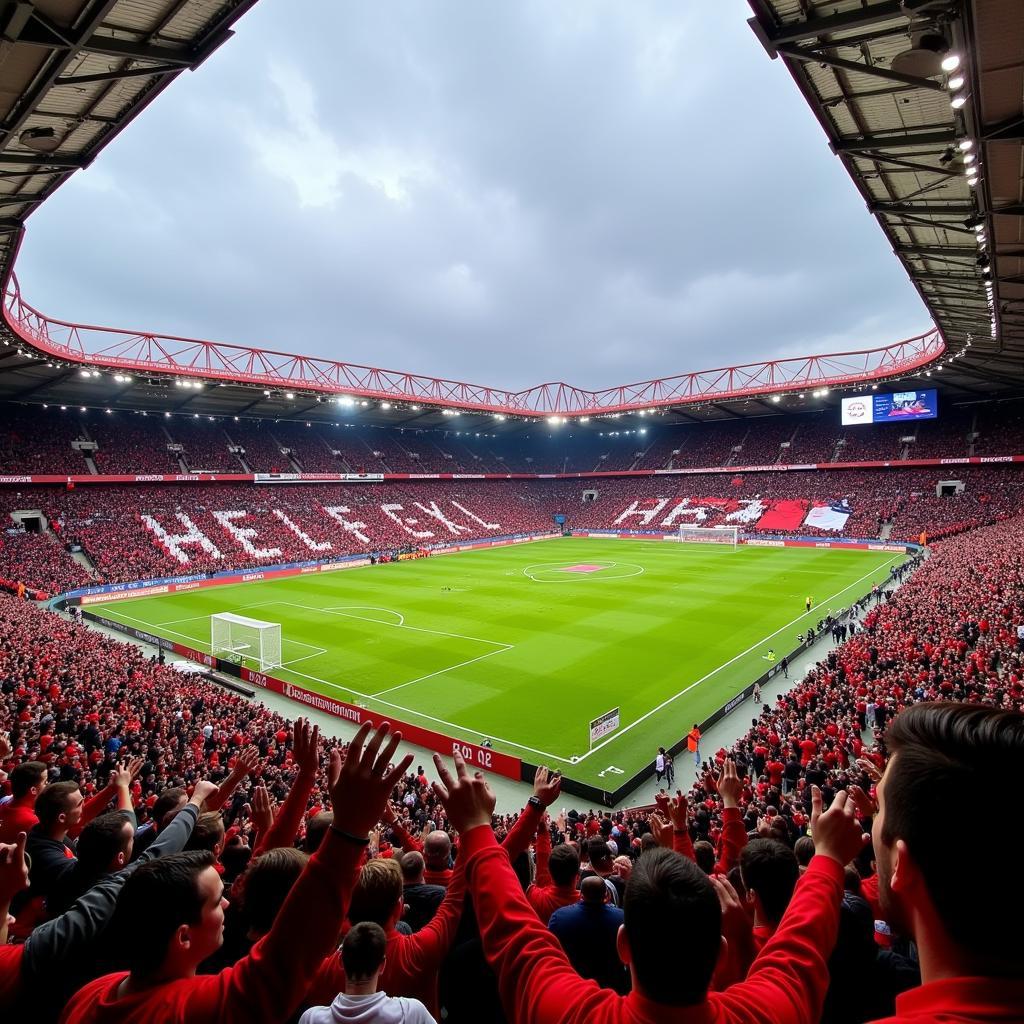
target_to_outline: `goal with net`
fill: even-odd
[[[211,615],[211,654],[230,653],[240,658],[253,660],[262,671],[282,666],[281,623],[268,622],[231,613],[219,613]]]
[[[680,543],[698,543],[728,545],[735,550],[739,544],[739,527],[735,526],[698,527],[685,525],[678,528],[678,539]]]

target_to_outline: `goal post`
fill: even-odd
[[[211,616],[211,651],[213,655],[229,653],[244,659],[250,659],[258,664],[261,671],[282,666],[281,625],[231,613],[216,613]]]
[[[734,525],[710,527],[701,527],[689,525],[681,525],[678,529],[678,542],[683,543],[697,543],[726,545],[736,550],[739,544],[739,527]]]

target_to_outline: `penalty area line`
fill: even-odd
[[[585,753],[578,757],[576,763],[580,763],[610,743],[620,739],[633,728],[659,712],[690,691],[738,660],[755,651],[780,633],[795,626],[810,615],[816,614],[821,605],[833,600],[866,580],[881,569],[897,560],[901,556],[894,556],[881,563],[863,576],[822,601],[809,612],[805,612],[790,622],[782,626],[744,651],[718,666],[699,679],[690,684]]]

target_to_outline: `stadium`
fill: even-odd
[[[1014,0],[753,0],[731,11],[802,109],[892,253],[880,273],[909,281],[924,307],[915,336],[756,359],[692,370],[683,342],[672,375],[599,388],[548,379],[549,367],[521,353],[532,387],[375,367],[376,341],[336,358],[301,352],[302,332],[266,343],[209,340],[59,319],[75,309],[37,309],[18,255],[32,243],[31,215],[121,146],[116,137],[188,88],[186,71],[213,74],[257,0],[42,0],[1,4],[3,144],[0,148],[0,500],[0,1004],[6,1021],[300,1020],[698,1021],[1024,1020],[1024,954],[1008,856],[1024,837],[1010,805],[1024,746],[1024,8]],[[995,832],[994,873],[965,867]],[[826,265],[845,239],[823,233],[813,259]],[[799,209],[745,228],[769,236]],[[444,346],[424,344],[425,357],[450,366]],[[835,301],[859,285],[835,278]]]

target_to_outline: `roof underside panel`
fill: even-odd
[[[1024,109],[1024,5],[1017,0],[823,0],[750,0],[753,29],[771,57],[782,58],[824,129],[832,150],[840,156],[954,352],[965,352],[948,380],[984,382],[993,390],[1020,389],[1024,344],[1024,209],[1022,205]],[[960,68],[941,68],[942,59],[953,54],[960,56]],[[965,101],[955,109],[951,101],[957,95]]]

